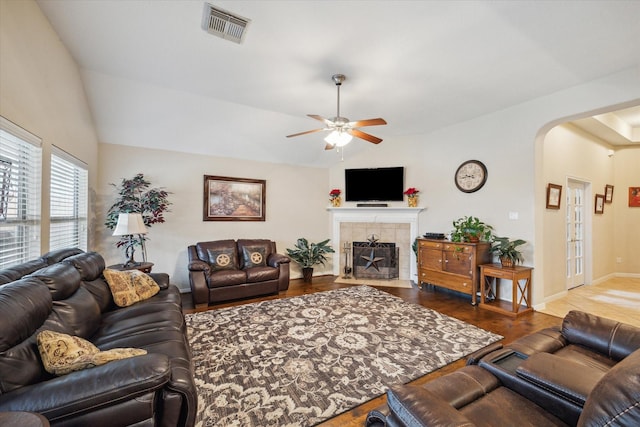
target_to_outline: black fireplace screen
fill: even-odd
[[[356,279],[368,278],[371,279],[394,279],[399,277],[399,250],[394,243],[353,242],[353,271]]]

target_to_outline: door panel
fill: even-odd
[[[585,215],[586,187],[585,183],[573,180],[568,181],[566,196],[566,228],[567,232],[566,239],[566,279],[567,290],[584,284],[585,256]]]

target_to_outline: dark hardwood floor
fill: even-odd
[[[386,287],[379,289],[397,296],[410,303],[415,303],[504,336],[502,343],[507,344],[517,338],[535,331],[551,326],[560,324],[561,318],[537,312],[529,313],[521,316],[516,319],[477,307],[470,304],[471,298],[465,295],[430,286],[425,289],[419,289],[415,287],[411,289]],[[197,311],[212,310],[220,308],[260,301],[290,297],[352,286],[343,284],[334,283],[335,276],[314,277],[312,283],[303,283],[301,279],[291,280],[290,286],[288,290],[277,295],[242,300],[219,304],[204,309],[194,310],[190,294],[183,294],[183,305],[185,313],[193,313]],[[353,426],[363,426],[367,413],[385,402],[385,397],[381,396],[363,404],[350,411],[326,421],[319,425],[324,427]],[[411,383],[418,385],[457,369],[465,364],[466,360],[462,359],[438,370],[415,380]]]

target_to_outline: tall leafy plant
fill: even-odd
[[[130,179],[123,179],[119,185],[111,183],[117,192],[117,197],[115,201],[108,211],[106,216],[105,225],[109,230],[115,229],[118,219],[119,213],[141,213],[145,226],[149,228],[154,224],[165,223],[164,213],[169,211],[169,207],[172,203],[168,199],[169,192],[161,188],[151,188],[151,182],[144,178],[143,173],[139,173]],[[144,241],[148,239],[142,235],[133,237],[134,244],[138,246],[142,246],[144,251]],[[128,244],[129,240],[127,236],[123,236],[116,244],[118,248]]]

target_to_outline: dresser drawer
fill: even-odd
[[[470,246],[462,245],[458,245],[451,243],[445,243],[443,249],[448,252],[462,253],[467,254],[472,253],[474,248]]]
[[[423,247],[433,249],[441,249],[443,248],[445,244],[443,242],[439,241],[422,240],[418,240],[419,244],[419,247]]]
[[[448,273],[429,270],[419,271],[420,282],[427,283],[437,286],[439,286],[467,294],[472,294],[473,290],[473,282],[471,278]]]

